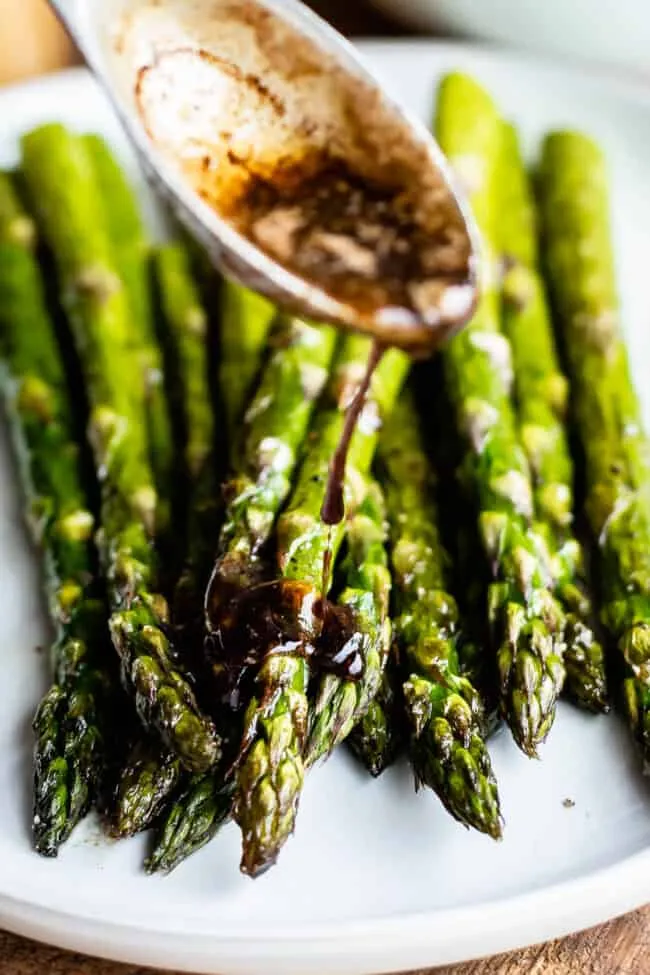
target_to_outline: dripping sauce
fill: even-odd
[[[339,524],[343,519],[345,513],[344,500],[344,487],[347,459],[352,439],[365,404],[374,373],[380,362],[385,350],[381,344],[375,341],[372,346],[363,379],[347,409],[344,425],[340,439],[330,465],[324,500],[321,510],[321,519],[325,525],[332,526]]]
[[[292,580],[278,580],[245,589],[223,605],[211,607],[206,653],[215,668],[220,684],[219,692],[222,699],[232,701],[248,674],[255,671],[270,657],[285,654],[305,657],[315,669],[332,673],[343,679],[357,680],[363,672],[363,641],[351,610],[326,599],[310,585]]]

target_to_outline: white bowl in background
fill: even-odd
[[[375,5],[396,18],[426,30],[447,31],[515,45],[527,49],[575,56],[650,70],[650,0],[371,0]]]

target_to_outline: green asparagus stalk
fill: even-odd
[[[92,539],[94,519],[88,505],[74,433],[64,367],[44,298],[43,284],[33,250],[36,240],[35,227],[16,194],[10,176],[0,175],[0,376],[5,406],[11,422],[22,481],[28,502],[28,523],[44,557],[50,613],[57,634],[52,653],[55,683],[41,702],[35,717],[33,833],[36,850],[52,857],[93,802],[103,759],[102,719],[111,680],[102,656],[107,644],[106,612],[97,580],[96,559]]]
[[[174,410],[182,418],[178,435],[178,454],[185,473],[184,493],[188,511],[187,532],[178,532],[182,537],[179,554],[184,563],[174,594],[174,644],[180,665],[191,670],[203,661],[202,604],[206,578],[210,568],[221,506],[213,454],[215,447],[215,421],[208,381],[208,320],[192,275],[187,251],[179,244],[170,244],[156,249],[153,258],[163,341],[167,351],[174,396]],[[176,756],[161,750],[158,741],[136,742],[120,774],[112,811],[113,831],[120,836],[130,835],[148,828],[163,814],[182,777],[182,768]]]
[[[484,715],[480,695],[467,679],[461,676],[457,648],[461,628],[456,601],[449,591],[449,557],[441,541],[437,508],[433,496],[433,472],[422,443],[417,412],[411,397],[407,397],[397,406],[383,431],[379,451],[381,482],[385,492],[389,519],[395,599],[395,636],[408,677],[404,685],[405,706],[411,729],[410,754],[417,782],[433,789],[454,818],[496,838],[501,836],[501,819],[497,787],[483,735]]]
[[[212,455],[207,460],[188,493],[190,510],[187,537],[187,553],[174,589],[173,618],[177,636],[175,642],[190,669],[199,660],[201,669],[207,663],[204,651],[205,630],[204,609],[206,589],[213,563],[215,541],[218,537],[223,513],[223,505],[215,462]]]
[[[576,702],[591,711],[607,710],[607,697],[604,652],[594,630],[595,616],[586,580],[584,551],[573,530],[573,467],[565,424],[568,384],[560,368],[544,286],[538,266],[535,206],[514,127],[505,126],[501,169],[502,201],[501,245],[505,269],[503,284],[503,321],[513,352],[521,440],[533,475],[535,510],[540,530],[545,532],[552,555],[556,594],[568,617],[564,661],[567,673],[566,689]]]
[[[271,335],[272,352],[260,378],[260,382],[247,410],[242,439],[232,478],[226,487],[227,506],[218,547],[219,553],[210,588],[216,599],[251,585],[258,579],[261,565],[260,557],[273,529],[277,516],[289,494],[301,447],[306,436],[313,410],[326,382],[336,340],[336,331],[330,327],[312,325],[295,318],[279,319]]]
[[[441,520],[449,517],[454,526],[450,546],[452,554],[452,589],[456,594],[463,626],[457,645],[457,650],[461,675],[465,677],[479,690],[487,710],[494,710],[499,707],[496,698],[495,662],[489,652],[489,628],[485,619],[485,597],[489,583],[484,554],[479,540],[474,535],[474,526],[468,523],[472,516],[463,503],[459,505],[453,500],[446,505],[441,501]]]
[[[155,340],[147,265],[151,248],[145,230],[136,196],[123,170],[108,144],[101,136],[91,133],[80,136],[91,162],[95,180],[101,195],[103,219],[115,260],[129,300],[130,310],[137,325],[137,331],[150,342]]]
[[[230,818],[232,805],[232,786],[224,784],[223,777],[218,773],[210,773],[200,776],[193,776],[189,784],[169,808],[157,834],[152,852],[144,864],[148,873],[169,873],[187,858],[207,844]]]
[[[37,231],[33,220],[30,215],[26,212],[22,201],[17,194],[12,175],[8,173],[2,173],[0,180],[0,216],[1,220],[0,241],[3,247],[10,245],[20,248],[20,252],[29,255],[33,252],[37,242]]]
[[[178,565],[181,572],[176,584],[174,603],[174,623],[197,622],[201,615],[205,586],[210,570],[223,507],[217,469],[217,430],[209,380],[210,371],[209,320],[193,275],[190,254],[185,247],[177,243],[158,248],[154,258],[163,343],[166,351],[166,364],[172,390],[172,404],[177,423],[176,433],[179,474],[182,470],[180,497],[185,530],[176,530]]]
[[[130,355],[128,307],[98,206],[98,192],[91,161],[82,142],[55,124],[41,127],[23,138],[23,175],[45,239],[55,258],[61,292],[82,367],[91,405],[89,436],[102,489],[100,553],[108,590],[111,636],[121,661],[124,685],[133,697],[144,725],[156,730],[162,740],[190,769],[205,770],[218,758],[218,742],[212,723],[200,713],[190,686],[174,666],[168,638],[161,627],[167,614],[164,598],[155,592],[156,560],[152,544],[157,499],[147,455],[146,432],[136,392],[139,383]]]
[[[610,228],[607,166],[600,148],[587,137],[574,131],[551,134],[544,143],[539,177],[543,231],[543,253],[571,381],[573,413],[586,463],[586,510],[600,562],[604,622],[615,641],[625,674],[623,689],[629,724],[646,762],[650,756],[650,544],[649,455],[621,329]]]
[[[138,741],[131,750],[126,763],[120,774],[111,814],[110,831],[115,837],[126,838],[148,829],[162,813],[170,796],[181,782],[183,771],[181,763],[175,755],[161,749],[158,743],[147,739]]]
[[[305,652],[319,630],[313,607],[330,586],[328,580],[323,581],[326,551],[334,563],[345,531],[345,524],[328,528],[321,522],[320,513],[329,464],[343,430],[345,411],[362,381],[370,351],[368,339],[351,335],[343,341],[323,403],[314,419],[307,452],[288,506],[279,522],[277,551],[281,578],[278,601],[281,629],[303,649],[299,652],[266,653],[274,648],[255,647],[263,661],[256,675],[256,692],[246,715],[243,753],[238,772],[234,812],[243,834],[242,871],[254,876],[270,866],[293,831],[305,770],[303,754],[307,732],[309,667]],[[345,486],[347,507],[353,510],[363,499],[366,480],[371,466],[382,418],[390,413],[408,370],[408,359],[393,349],[385,355],[375,373],[363,416],[351,442]]]
[[[500,331],[499,299],[495,269],[495,221],[497,217],[497,180],[503,123],[489,96],[470,78],[454,73],[443,81],[440,91],[436,128],[439,142],[467,189],[482,235],[484,245],[482,295],[478,311],[469,326],[449,344],[444,355],[446,381],[454,409],[455,423],[466,452],[463,475],[467,490],[478,511],[482,543],[493,572],[488,609],[496,646],[501,688],[501,706],[517,743],[526,754],[534,756],[551,728],[565,676],[562,654],[563,613],[550,592],[551,580],[543,540],[532,530],[533,502],[530,470],[518,439],[510,397],[512,374],[510,345]]]
[[[314,703],[310,711],[310,730],[304,753],[304,763],[308,766],[329,755],[350,733],[355,725],[364,717],[379,691],[386,667],[390,647],[391,629],[388,613],[391,585],[386,548],[386,525],[384,499],[380,488],[371,478],[367,478],[368,486],[366,496],[357,510],[351,514],[347,527],[348,551],[342,571],[346,587],[337,601],[351,612],[355,621],[354,653],[363,671],[352,679],[345,679],[337,674],[324,674],[320,679]]]
[[[149,262],[151,247],[146,235],[137,200],[121,167],[104,139],[94,134],[81,136],[86,150],[92,163],[96,184],[99,189],[104,223],[113,252],[115,267],[125,288],[132,323],[129,331],[132,350],[140,366],[142,381],[139,387],[143,396],[149,443],[150,462],[155,474],[159,503],[158,523],[168,520],[173,463],[173,442],[169,412],[165,392],[163,360],[156,336],[151,298]]]
[[[430,363],[423,364],[415,373],[413,387],[427,452],[435,476],[434,494],[439,513],[439,523],[442,545],[450,556],[448,586],[456,598],[462,626],[455,642],[460,672],[480,692],[489,726],[497,721],[499,706],[495,655],[491,650],[490,629],[486,611],[486,598],[491,577],[490,569],[480,539],[478,522],[469,492],[465,491],[462,475],[464,445],[448,420],[452,407],[445,388],[442,356]]]
[[[179,793],[166,806],[159,820],[150,854],[144,864],[148,873],[162,872],[168,873],[209,842],[232,817],[232,805],[234,786],[232,766],[237,754],[242,732],[242,709],[229,706],[222,700],[221,711],[217,716],[224,743],[224,753],[220,765],[206,774],[195,774],[186,779]]]
[[[176,584],[174,600],[174,623],[193,628],[202,623],[203,605],[206,584],[212,565],[223,509],[222,495],[218,472],[226,465],[216,462],[219,450],[218,425],[209,380],[211,368],[210,341],[210,324],[202,292],[195,279],[192,256],[188,246],[176,242],[156,249],[154,263],[168,373],[172,387],[173,410],[178,420],[176,432],[179,468],[183,468],[183,504],[186,520],[186,531],[177,533],[183,537],[180,554],[182,570]]]
[[[185,451],[185,464],[191,483],[195,481],[213,452],[215,441],[215,422],[211,402],[208,375],[207,335],[208,323],[198,290],[192,278],[189,256],[181,244],[170,244],[156,249],[154,262],[166,341],[169,347],[170,358],[175,361],[177,385],[180,394],[178,406],[183,416],[186,436]]]
[[[485,718],[482,727],[485,740],[501,725],[499,682],[496,657],[491,648],[490,625],[486,612],[486,600],[489,589],[491,574],[479,536],[474,514],[463,491],[462,474],[459,480],[459,464],[457,459],[445,468],[446,459],[436,452],[432,460],[437,480],[435,494],[438,509],[443,545],[450,555],[449,586],[455,596],[462,626],[456,637],[455,646],[458,659],[459,672],[480,694]],[[437,430],[444,413],[437,412],[432,417]],[[433,445],[428,441],[427,446],[429,452]]]
[[[398,666],[391,666],[391,657],[383,674],[377,695],[371,703],[366,713],[357,724],[347,740],[352,752],[374,778],[378,778],[389,767],[394,763],[402,750],[406,740],[404,702]]]
[[[224,281],[223,290],[221,323],[221,351],[219,371],[220,388],[225,392],[224,401],[227,428],[231,440],[236,440],[236,430],[247,402],[253,390],[255,379],[260,367],[268,336],[276,315],[276,308],[263,297],[230,281]]]

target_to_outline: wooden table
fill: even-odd
[[[650,907],[588,932],[545,945],[473,963],[436,969],[435,975],[645,975],[650,972]],[[145,975],[148,970],[96,960],[45,947],[0,931],[0,975],[136,975]],[[400,33],[398,28],[368,6],[366,0],[310,0],[312,6],[328,18],[340,29],[348,34],[384,35]],[[52,51],[61,42],[55,40],[43,46],[44,61],[51,68]],[[16,8],[26,0],[0,0],[0,6],[15,3]],[[433,970],[415,975],[434,975]],[[36,5],[40,0],[27,0]]]
[[[412,975],[646,975],[650,970],[650,907],[589,932],[543,946],[464,965],[458,965],[418,972]],[[92,959],[46,947],[0,931],[0,975],[155,975],[151,970]]]

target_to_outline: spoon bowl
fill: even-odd
[[[470,318],[476,299],[477,238],[474,223],[438,145],[425,127],[408,116],[381,91],[349,43],[297,0],[73,0],[50,0],[108,94],[149,175],[188,230],[205,246],[215,264],[231,277],[293,312],[370,333],[381,342],[424,355]]]

